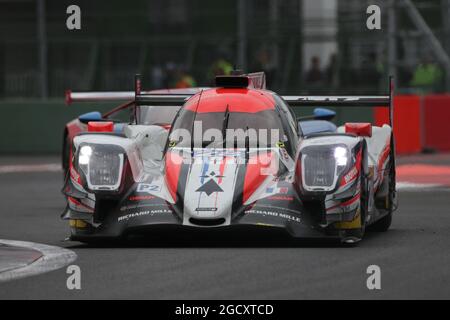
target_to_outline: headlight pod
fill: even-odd
[[[307,146],[301,149],[300,156],[302,172],[301,171],[303,189],[310,192],[323,191],[333,191],[340,176],[348,166],[350,161],[350,153],[348,149],[345,145],[315,145],[313,146]]]
[[[84,175],[88,189],[92,191],[116,191],[119,189],[122,178],[124,159],[124,152],[122,148],[114,145],[99,145],[85,144],[80,146],[78,156],[78,165]]]
[[[348,159],[348,151],[346,147],[338,146],[334,148],[334,157],[336,161],[337,166],[344,167],[347,165]]]
[[[88,165],[90,160],[90,156],[92,155],[92,147],[88,145],[81,146],[78,160],[79,165]]]

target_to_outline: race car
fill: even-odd
[[[64,128],[63,136],[62,157],[62,166],[65,178],[70,167],[70,161],[72,157],[72,145],[73,137],[82,132],[86,132],[88,122],[93,121],[110,121],[114,122],[114,131],[119,132],[123,131],[123,125],[131,121],[137,124],[159,124],[167,126],[171,124],[178,109],[172,108],[162,108],[159,106],[141,106],[139,109],[140,113],[136,114],[134,110],[135,105],[134,100],[134,91],[110,92],[73,92],[68,89],[65,93],[65,100],[67,105],[71,105],[73,102],[120,101],[126,101],[126,102],[102,114],[98,111],[94,111],[83,114],[67,123]],[[205,88],[184,88],[182,89],[161,89],[149,91],[148,93],[157,94],[194,94]]]
[[[392,85],[388,96],[280,96],[265,88],[264,74],[222,76],[216,77],[216,87],[204,90],[192,95],[182,95],[141,93],[139,76],[136,81],[134,102],[137,109],[143,105],[180,106],[169,131],[157,125],[127,124],[121,133],[114,132],[112,122],[88,122],[88,132],[74,136],[73,162],[62,190],[69,203],[62,216],[70,222],[72,240],[86,242],[102,239],[122,238],[135,233],[151,234],[153,230],[170,227],[193,231],[207,228],[213,230],[247,229],[279,230],[294,238],[332,238],[347,244],[355,244],[363,238],[366,230],[385,231],[390,227],[393,213],[396,207],[394,137],[392,127]],[[390,123],[379,127],[366,123],[345,123],[338,127],[304,133],[292,109],[303,106],[358,107],[387,107],[390,111]]]

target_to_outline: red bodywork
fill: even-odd
[[[100,122],[92,122],[92,121],[88,123],[88,132],[113,132],[114,128],[114,123],[110,121]]]
[[[372,135],[372,127],[371,123],[345,123],[345,132],[347,133],[354,134],[357,136],[371,137]]]
[[[188,100],[183,108],[199,113],[216,112],[224,113],[227,107],[228,107],[229,112],[239,112],[254,113],[266,110],[275,110],[275,102],[273,96],[266,91],[253,89],[241,88],[220,88],[216,89],[210,89],[197,94]]]

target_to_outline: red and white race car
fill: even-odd
[[[335,238],[345,243],[356,243],[363,238],[366,228],[385,232],[391,224],[392,214],[396,207],[394,137],[392,127],[392,94],[379,96],[281,96],[265,88],[264,74],[260,76],[240,75],[216,77],[216,87],[198,91],[194,94],[154,93],[142,92],[138,77],[135,86],[134,101],[136,114],[120,133],[114,132],[113,122],[88,122],[89,131],[73,138],[73,160],[62,191],[67,198],[67,206],[62,216],[70,222],[72,240],[89,242],[97,239],[120,238],[136,232],[147,233],[162,228],[192,230],[208,229],[283,231],[294,238],[325,237]],[[347,122],[331,131],[303,132],[292,109],[303,106],[360,107],[389,107],[391,122],[380,127],[365,123]],[[148,125],[142,110],[160,107],[178,110],[172,123],[152,119]]]

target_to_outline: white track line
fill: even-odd
[[[437,184],[425,184],[421,183],[403,182],[397,182],[396,185],[396,189],[399,191],[432,191],[437,189],[438,188],[443,188],[444,186]]]
[[[0,282],[27,277],[40,274],[59,269],[67,265],[76,260],[77,256],[73,251],[59,247],[30,242],[0,239],[0,243],[11,246],[22,247],[38,251],[42,253],[41,257],[29,265],[0,273]]]
[[[35,172],[58,172],[62,170],[61,165],[58,163],[48,163],[46,164],[42,164],[20,165],[1,165],[0,168],[0,174],[5,173],[14,173]]]

